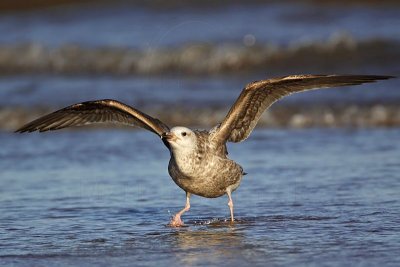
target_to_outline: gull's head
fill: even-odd
[[[195,134],[191,129],[184,127],[174,127],[168,132],[167,132],[162,135],[162,139],[167,142],[171,147],[174,150],[191,150],[195,149],[196,145],[196,139],[197,139]]]

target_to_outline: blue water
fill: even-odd
[[[220,43],[228,45],[219,49],[228,51],[233,57],[237,48],[228,49],[229,45],[243,46],[243,38],[247,35],[255,36],[255,44],[276,44],[279,48],[288,47],[287,54],[294,43],[314,43],[346,32],[354,39],[355,51],[360,40],[387,39],[396,49],[400,34],[397,24],[400,26],[399,5],[358,5],[352,6],[281,3],[269,4],[233,4],[225,6],[218,5],[211,7],[188,6],[184,8],[167,8],[130,4],[124,1],[118,4],[76,5],[9,13],[0,13],[0,31],[8,33],[0,36],[0,57],[5,62],[0,81],[0,107],[9,106],[58,108],[78,102],[102,98],[114,98],[138,107],[162,104],[216,106],[229,106],[248,82],[278,76],[310,72],[310,66],[314,60],[317,66],[312,73],[335,73],[399,75],[399,68],[396,59],[397,53],[391,52],[388,59],[378,57],[367,64],[357,63],[357,59],[341,58],[340,50],[335,52],[340,59],[330,67],[324,56],[320,59],[295,57],[309,67],[305,71],[302,64],[291,68],[291,60],[286,59],[288,71],[282,65],[277,72],[273,66],[265,65],[253,70],[248,67],[243,58],[244,72],[225,74],[217,70],[214,75],[195,75],[189,69],[190,77],[182,69],[170,76],[163,75],[163,71],[157,72],[157,60],[151,60],[149,68],[155,70],[152,76],[140,75],[116,76],[102,71],[102,75],[74,72],[70,75],[61,67],[74,59],[74,49],[60,53],[59,57],[49,57],[57,67],[50,68],[38,75],[23,73],[24,65],[33,73],[41,68],[43,61],[35,59],[40,52],[35,53],[35,48],[27,49],[32,52],[21,57],[18,52],[7,58],[8,51],[3,45],[15,47],[25,43],[37,43],[39,52],[43,48],[45,55],[53,53],[42,46],[61,47],[74,44],[78,47],[110,47],[111,59],[120,62],[118,48],[137,47],[144,51],[162,51],[168,47],[175,46],[181,47],[192,43],[194,47],[206,44],[216,50]],[[399,86],[399,78],[370,85],[297,95],[284,100],[297,101],[349,103],[400,101],[400,91],[393,89]],[[89,58],[78,63],[83,65],[88,64],[87,71],[95,71],[103,63]],[[20,68],[8,75],[7,61],[19,62]],[[172,50],[176,61],[180,61],[186,52]],[[387,46],[371,47],[371,55]],[[215,68],[228,62],[216,60]],[[272,48],[270,52],[280,58],[279,53]],[[322,51],[332,44],[324,43]],[[118,68],[125,64],[117,64],[113,67]],[[190,65],[199,64],[195,59]],[[166,61],[161,57],[160,62]]]
[[[0,44],[0,208],[0,266],[162,266],[169,265],[196,266],[222,265],[237,266],[400,266],[400,142],[400,128],[279,130],[258,129],[242,144],[229,144],[230,157],[240,163],[248,174],[234,195],[236,223],[230,224],[226,197],[211,199],[192,196],[190,211],[182,217],[187,226],[177,229],[166,226],[172,215],[185,205],[185,193],[173,183],[167,172],[169,153],[156,135],[140,130],[83,128],[77,131],[65,130],[41,134],[13,134],[12,130],[43,110],[57,109],[77,102],[105,98],[114,98],[147,111],[159,105],[172,116],[180,113],[179,107],[200,107],[212,114],[229,108],[246,83],[274,76],[307,72],[312,69],[321,73],[338,73],[398,75],[399,68],[397,63],[400,19],[398,5],[322,5],[283,3],[246,5],[242,3],[209,7],[193,5],[175,8],[133,5],[123,1],[117,4],[75,5],[0,14]],[[257,45],[272,46],[268,52],[280,59],[280,51],[287,53],[303,44],[323,44],[311,54],[296,53],[297,66],[289,57],[275,67],[260,65],[255,70],[242,59],[244,70],[218,71],[219,64],[228,64],[230,58],[220,59],[209,65],[217,70],[199,74],[192,70],[179,69],[170,75],[158,70],[158,61],[151,58],[149,76],[136,72],[96,72],[104,62],[98,59],[76,58],[74,46],[64,51],[62,47],[75,44],[81,55],[107,45],[117,68],[121,67],[118,49],[135,48],[130,51],[175,53],[172,62],[181,60],[187,51],[178,47],[207,45],[212,49],[235,57],[236,52],[246,47],[245,37],[254,38],[252,56],[257,55]],[[367,103],[383,107],[400,101],[399,78],[361,86],[317,91],[292,96],[279,103],[306,108],[325,104],[360,105]],[[339,39],[355,49],[355,58],[343,58],[343,49],[335,49],[335,37],[344,33],[351,37]],[[81,72],[62,68],[65,59],[72,68],[74,63],[87,65]],[[43,55],[54,63],[53,67],[41,69]],[[368,41],[380,38],[388,41],[368,48]],[[196,66],[196,57],[189,57],[189,65]],[[329,57],[329,47],[334,47],[333,56]],[[321,53],[322,57],[308,58]],[[398,116],[395,111],[387,116]],[[161,57],[161,63],[170,62]]]
[[[173,76],[167,77],[163,76],[155,77],[99,77],[87,76],[83,77],[49,76],[14,76],[0,77],[0,106],[36,107],[41,106],[57,109],[74,103],[97,99],[112,98],[137,107],[164,105],[177,106],[226,107],[226,111],[232,105],[246,84],[255,80],[265,79],[272,77],[266,73],[249,75],[234,75],[227,77],[197,77]],[[280,101],[278,105],[287,103],[301,105],[307,103],[316,105],[324,103],[351,104],[396,102],[400,101],[400,90],[395,89],[400,85],[400,78],[357,86],[336,88],[295,94]]]
[[[298,266],[341,266],[345,265],[370,266],[398,266],[400,262],[399,252],[400,176],[400,129],[333,130],[310,129],[306,130],[256,130],[247,142],[229,145],[230,156],[241,164],[248,173],[238,190],[233,194],[237,222],[230,224],[226,197],[215,199],[192,197],[192,208],[183,218],[187,226],[179,229],[170,228],[166,226],[172,214],[183,207],[185,199],[184,192],[176,186],[167,174],[168,152],[156,136],[144,131],[114,130],[64,131],[41,134],[24,134],[0,133],[0,265],[35,266],[68,266],[72,265],[103,266],[156,266],[162,264],[177,264],[193,266],[239,264]]]
[[[0,36],[0,43],[12,43],[35,42],[47,45],[56,46],[71,43],[93,46],[106,46],[141,47],[153,48],[157,47],[172,46],[195,41],[207,44],[216,42],[237,41],[242,42],[244,36],[250,34],[254,36],[257,42],[270,42],[280,44],[289,44],[293,42],[317,40],[325,39],[340,32],[345,32],[359,39],[380,38],[399,39],[400,35],[397,27],[400,23],[397,6],[373,5],[365,6],[359,5],[351,6],[319,5],[284,3],[280,3],[264,5],[249,5],[243,4],[204,8],[172,8],[168,9],[152,8],[145,8],[127,4],[116,4],[112,5],[97,5],[62,7],[39,11],[23,12],[19,14],[0,14],[0,31],[8,34]]]

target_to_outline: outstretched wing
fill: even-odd
[[[289,76],[259,81],[248,84],[243,90],[223,121],[213,132],[212,140],[220,144],[222,144],[228,141],[235,142],[240,142],[246,139],[255,127],[263,112],[275,102],[283,97],[293,93],[322,88],[356,85],[392,78],[392,76],[360,75],[293,75]]]
[[[68,127],[85,125],[95,123],[109,122],[142,127],[160,136],[165,132],[169,131],[169,127],[160,121],[138,110],[115,100],[107,99],[104,100],[90,101],[72,105],[49,114],[39,118],[23,126],[15,131],[21,133],[26,132],[56,130]]]

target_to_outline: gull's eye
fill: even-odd
[[[182,136],[186,136],[188,134],[186,132],[182,132],[181,134]]]

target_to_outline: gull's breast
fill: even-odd
[[[188,160],[180,161],[172,157],[169,163],[168,171],[175,183],[185,191],[197,195],[209,198],[213,198],[221,196],[226,193],[226,187],[234,185],[234,189],[238,186],[243,175],[243,170],[241,166],[235,162],[229,159],[216,156],[212,156],[202,160]]]

